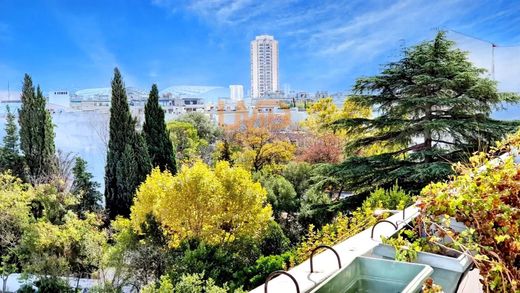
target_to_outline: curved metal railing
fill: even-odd
[[[333,251],[337,258],[339,268],[341,269],[342,266],[341,263],[340,257],[336,250],[329,246],[325,245],[319,245],[311,251],[310,262],[310,269],[312,274],[314,272],[313,265],[313,257],[316,251],[321,248],[325,248],[330,250]]]
[[[267,278],[266,279],[264,286],[264,292],[267,293],[268,293],[268,282],[275,277],[282,274],[288,276],[294,283],[296,288],[296,292],[299,293],[300,293],[300,289],[298,284],[296,280],[292,275],[287,272],[283,270],[278,270],[269,274]]]
[[[383,223],[385,222],[390,224],[397,230],[398,230],[398,226],[394,223],[388,220],[380,220],[375,224],[374,225],[371,230],[371,239],[373,239],[374,232],[375,228],[378,224]]]

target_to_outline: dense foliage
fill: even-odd
[[[469,165],[458,165],[457,169],[459,174],[448,182],[432,183],[423,190],[421,208],[425,225],[434,224],[436,233],[430,234],[430,241],[436,243],[440,242],[439,236],[445,235],[454,241],[453,247],[471,256],[480,272],[485,290],[495,292],[516,292],[520,290],[520,167],[518,150],[520,146],[520,132],[503,144],[500,145],[489,153],[480,153],[472,157]],[[468,228],[461,232],[452,228],[450,218],[462,223]]]
[[[253,183],[250,172],[238,167],[230,167],[228,162],[218,162],[213,170],[202,162],[197,162],[191,167],[184,166],[178,174],[174,176],[168,172],[161,172],[156,168],[143,184],[139,187],[132,210],[131,218],[135,229],[139,231],[147,216],[151,214],[159,221],[168,235],[170,244],[173,248],[179,246],[183,240],[193,238],[200,239],[212,244],[217,244],[232,241],[237,237],[246,236],[259,237],[264,230],[271,215],[271,206],[265,205],[266,197],[266,192],[259,183]]]

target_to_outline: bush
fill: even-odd
[[[263,283],[268,275],[272,272],[278,270],[284,270],[290,267],[293,260],[293,256],[292,252],[286,252],[280,255],[261,256],[256,262],[256,264],[248,269],[248,274],[250,277],[248,281],[247,288],[253,288],[258,286]]]
[[[482,277],[485,292],[519,292],[520,287],[520,164],[514,161],[518,159],[518,148],[520,144],[520,132],[508,142],[489,154],[482,153],[474,156],[470,159],[471,165],[467,166],[459,165],[455,167],[460,173],[449,182],[433,183],[423,189],[421,201],[421,215],[426,227],[435,227],[434,231],[429,233],[429,241],[436,243],[440,243],[439,235],[449,237],[454,243],[454,247],[471,256]],[[450,227],[452,219],[464,224],[468,228],[461,232],[455,230]],[[497,158],[495,154],[501,154],[511,152],[513,156]]]
[[[164,293],[168,292],[181,293],[222,293],[233,292],[238,293],[245,292],[241,289],[236,289],[234,290],[230,288],[225,284],[221,287],[217,286],[212,278],[204,279],[204,274],[190,274],[186,275],[183,275],[178,283],[175,284],[173,291],[170,289],[172,286],[170,281],[166,282],[165,279],[161,278],[161,285],[159,290],[153,291],[147,291],[152,293]]]
[[[291,213],[297,211],[299,206],[299,202],[294,188],[290,182],[283,177],[279,175],[271,174],[266,174],[259,179],[262,185],[267,191],[267,198],[272,207],[274,216],[277,218],[279,218],[283,212]]]
[[[58,292],[63,293],[70,293],[74,292],[74,291],[65,280],[61,279],[57,277],[44,277],[35,282],[35,285],[38,289],[38,293],[54,293]]]
[[[373,191],[370,195],[363,203],[363,207],[368,208],[375,209],[379,208],[390,209],[396,209],[401,210],[412,204],[413,200],[411,195],[399,187],[396,183],[391,189],[387,189],[379,188]]]
[[[212,245],[194,240],[183,243],[179,250],[182,251],[182,255],[171,269],[170,274],[174,282],[179,282],[184,275],[203,274],[207,278],[212,278],[217,285],[222,286],[227,283],[231,290],[239,287],[246,282],[245,268],[252,266],[261,255],[256,241],[247,238],[235,240],[233,243],[224,245]]]
[[[275,255],[280,254],[286,251],[289,247],[290,240],[286,237],[282,229],[279,224],[274,221],[271,221],[268,226],[267,230],[260,242],[260,250],[262,254],[266,256],[269,255]]]

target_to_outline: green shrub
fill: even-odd
[[[284,254],[278,255],[263,256],[259,258],[254,266],[248,269],[248,273],[250,277],[249,282],[247,285],[248,288],[253,288],[260,285],[264,282],[266,277],[273,271],[286,269],[290,267],[292,262],[293,256],[292,252],[285,252]]]
[[[38,289],[37,293],[54,293],[58,292],[63,293],[70,293],[74,292],[66,281],[60,278],[56,277],[44,277],[35,282],[35,285]]]
[[[387,189],[379,188],[373,191],[370,195],[363,203],[363,208],[378,209],[378,208],[387,209],[397,209],[401,210],[412,204],[413,200],[411,195],[399,187],[396,183],[391,189]]]
[[[268,226],[267,230],[264,235],[260,242],[260,250],[263,256],[271,255],[275,255],[280,254],[287,250],[289,247],[290,240],[286,237],[282,229],[278,223],[274,221],[271,221]]]

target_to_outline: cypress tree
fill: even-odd
[[[19,111],[20,137],[21,146],[28,169],[29,180],[33,181],[44,181],[49,180],[56,170],[56,160],[54,140],[54,132],[51,115],[45,108],[46,101],[38,85],[36,92],[35,91],[31,78],[28,74],[25,74],[21,97],[22,105]]]
[[[128,216],[130,213],[130,208],[135,190],[146,178],[151,169],[151,164],[147,150],[146,144],[141,134],[136,131],[136,121],[132,118],[128,104],[126,92],[122,78],[119,70],[115,68],[112,83],[112,91],[109,128],[109,139],[106,164],[105,169],[105,200],[110,219],[114,219],[117,215]]]
[[[354,153],[358,150],[375,145],[381,147],[381,154],[367,157],[351,157],[342,163],[332,168],[329,175],[342,182],[347,190],[362,192],[381,186],[387,187],[397,182],[408,191],[419,192],[428,182],[446,179],[452,172],[452,163],[467,160],[472,152],[485,149],[508,133],[513,131],[520,125],[520,121],[501,121],[490,118],[493,109],[499,108],[502,102],[518,102],[519,96],[509,93],[498,93],[495,82],[483,76],[484,70],[473,65],[467,58],[467,53],[455,48],[454,43],[447,39],[444,32],[439,32],[435,39],[405,50],[402,60],[386,65],[380,75],[358,79],[354,87],[353,101],[363,106],[374,107],[379,115],[371,119],[365,118],[344,119],[336,122],[334,127],[344,129],[350,134],[358,135],[359,139],[349,142],[346,148]]]
[[[159,92],[156,84],[153,84],[149,96],[147,103],[145,106],[145,121],[143,127],[143,134],[147,145],[150,158],[154,167],[158,166],[161,171],[168,170],[174,175],[176,172],[176,161],[172,143],[169,138],[164,118],[164,112],[159,103]]]
[[[23,158],[20,154],[19,147],[19,139],[18,132],[15,115],[11,111],[9,106],[7,106],[6,124],[5,126],[6,134],[3,139],[3,146],[1,150],[0,157],[0,171],[5,171],[10,170],[14,176],[20,178],[24,178],[24,165]]]
[[[99,203],[101,199],[101,193],[97,190],[100,186],[100,184],[96,182],[92,181],[93,177],[91,173],[86,170],[87,165],[86,161],[79,157],[76,157],[76,161],[72,171],[73,173],[74,179],[71,190],[71,193],[77,195],[75,196],[80,196],[80,201],[78,206],[78,210],[82,215],[86,212],[94,212],[99,211],[101,207]]]

